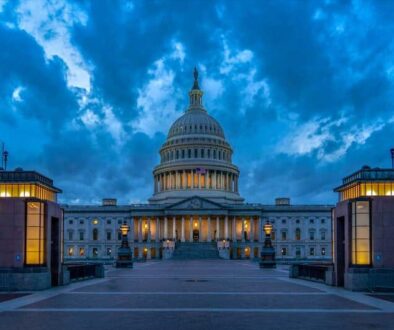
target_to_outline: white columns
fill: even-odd
[[[193,189],[195,185],[194,182],[194,172],[195,171],[191,170],[191,183],[192,187],[191,188]]]
[[[148,217],[148,226],[147,231],[148,229],[147,241],[150,242],[151,240],[151,219],[152,218]]]
[[[208,217],[208,231],[207,235],[208,239],[208,242],[211,242],[212,241],[211,234],[211,219],[209,215]]]
[[[250,241],[253,242],[254,242],[254,218],[252,217],[250,217]]]
[[[242,242],[245,242],[245,219],[246,218],[242,217]]]
[[[193,240],[193,216],[190,216],[189,219],[190,219],[189,224],[189,228],[190,226],[189,231],[190,231],[189,234],[189,241],[192,242]]]
[[[259,234],[258,232],[259,242],[263,242],[262,227],[262,221],[261,217],[258,217],[258,228]]]
[[[228,235],[228,217],[226,214],[225,219],[225,230],[224,228],[225,232],[225,239],[227,240],[229,238]]]
[[[157,217],[156,220],[156,233],[155,238],[156,242],[159,242],[160,240],[160,224],[159,217]]]
[[[175,241],[176,237],[176,218],[174,215],[173,220],[173,232],[172,236]]]
[[[138,222],[138,241],[141,242],[142,242],[142,217],[139,217]]]
[[[164,219],[164,239],[168,239],[168,220],[166,216]]]
[[[234,216],[232,220],[232,233],[233,241],[235,242],[237,241],[236,228],[236,217]]]
[[[203,241],[202,240],[202,235],[201,231],[202,225],[202,219],[200,215],[199,217],[199,224],[198,222],[199,229],[198,227],[199,231],[199,242]]]
[[[219,216],[217,216],[216,219],[216,239],[219,240],[220,238],[220,229]]]
[[[201,189],[201,173],[198,173],[198,188]]]
[[[181,241],[184,242],[185,242],[185,219],[183,215],[182,218],[182,226]]]

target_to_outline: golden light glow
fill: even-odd
[[[149,251],[148,250],[145,246],[144,251],[145,252]]]
[[[148,226],[145,222],[144,228],[147,229],[148,227]]]
[[[120,229],[121,233],[123,236],[127,236],[128,233],[130,228],[129,227],[127,224],[122,224],[124,225],[121,225]]]
[[[358,201],[352,203],[352,229],[351,233],[352,237],[352,264],[357,265],[370,265],[370,219],[369,208],[370,206],[369,201]]]
[[[368,182],[358,183],[349,187],[347,187],[340,191],[340,200],[342,201],[356,198],[366,196],[394,196],[394,181],[392,182],[380,182],[376,183],[372,182]]]
[[[0,197],[35,197],[43,200],[56,201],[56,193],[40,185],[36,184],[10,184],[2,183],[0,186]]]
[[[198,227],[198,223],[196,222],[194,222],[194,227],[197,228]]]
[[[45,237],[44,208],[44,204],[39,202],[28,202],[26,208],[27,206],[26,231],[25,261],[26,265],[40,265],[45,264]]]
[[[95,219],[92,221],[93,225],[97,225],[99,223],[98,219]]]
[[[271,235],[273,228],[272,224],[268,221],[264,224],[264,229],[263,227],[265,234],[268,235],[266,236]]]

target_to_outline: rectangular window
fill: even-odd
[[[79,233],[79,240],[82,241],[84,240],[84,233],[85,232],[81,231]]]
[[[326,233],[327,232],[323,231],[321,233],[321,240],[325,240],[326,238]]]
[[[93,257],[98,257],[98,247],[97,249],[96,247],[92,249],[92,253]]]
[[[107,256],[111,256],[112,252],[112,249],[111,248],[107,248]]]
[[[310,249],[310,256],[314,256],[315,254],[315,249],[316,248],[312,247]]]
[[[73,239],[73,231],[68,231],[68,237],[69,241],[72,241]]]
[[[73,247],[69,247],[68,250],[68,256],[73,256],[74,252],[74,251]]]
[[[80,249],[79,247],[79,255],[82,256],[80,257],[85,256],[85,249],[81,247]]]
[[[118,240],[121,240],[122,238],[121,232],[118,232]]]
[[[282,256],[286,256],[287,254],[287,249],[286,248],[282,248],[281,251]]]
[[[107,220],[107,224],[110,225],[111,224],[111,220]]]
[[[310,238],[309,236],[310,240],[314,240],[315,238],[315,232],[314,231],[310,231],[309,234]]]
[[[296,257],[299,258],[301,257],[301,249],[298,247],[296,247]]]
[[[45,234],[44,211],[44,203],[38,202],[26,202],[26,235],[25,258],[25,265],[45,265]]]
[[[111,235],[112,236],[110,231],[109,230],[106,234],[107,240],[111,240],[112,239]]]
[[[327,248],[323,247],[321,249],[321,255],[324,256],[326,255],[326,249]]]
[[[282,231],[281,234],[281,238],[282,240],[286,240],[287,238],[287,232],[286,231]]]
[[[369,213],[370,206],[369,201],[357,201],[352,203],[352,265],[370,265],[371,262],[370,257],[370,211]]]

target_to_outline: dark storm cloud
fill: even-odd
[[[121,1],[65,2],[63,8],[72,3],[87,19],[68,25],[58,10],[47,17],[67,26],[71,44],[85,62],[91,81],[91,93],[68,86],[68,59],[57,56],[46,58],[44,47],[30,34],[18,25],[18,2],[8,3],[0,14],[0,77],[0,137],[16,150],[21,150],[26,143],[15,132],[39,130],[44,137],[32,149],[36,151],[34,157],[13,156],[12,163],[39,169],[52,176],[64,191],[63,200],[71,202],[90,202],[114,195],[123,202],[144,201],[152,194],[152,169],[158,162],[158,151],[165,138],[167,127],[154,134],[134,131],[132,122],[144,115],[144,110],[156,113],[158,106],[167,109],[164,103],[152,103],[151,107],[137,106],[137,100],[152,81],[160,95],[146,95],[161,100],[176,99],[176,114],[187,106],[187,92],[191,85],[191,71],[194,65],[202,65],[200,72],[202,88],[215,85],[217,96],[208,100],[209,91],[205,89],[208,111],[223,124],[226,135],[235,150],[234,161],[241,169],[241,193],[248,201],[270,203],[275,195],[290,196],[298,203],[323,203],[336,201],[331,189],[340,183],[341,177],[365,164],[373,166],[389,166],[387,153],[393,141],[393,97],[394,69],[392,33],[394,29],[393,6],[390,2],[327,1],[321,2],[247,1]],[[161,77],[151,73],[158,67],[159,60],[162,66],[159,74],[168,74],[168,81],[159,81]],[[181,44],[184,57],[173,55],[175,42]],[[169,95],[165,95],[158,89],[170,82]],[[48,31],[44,40],[59,36],[58,31]]]

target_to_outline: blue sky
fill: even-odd
[[[195,65],[199,68],[206,109],[221,123],[234,150],[234,162],[241,169],[240,192],[250,202],[272,203],[275,196],[288,196],[296,203],[332,203],[337,200],[332,188],[338,185],[342,177],[367,164],[374,167],[390,167],[389,149],[394,146],[394,39],[394,4],[389,1],[190,1],[173,0],[169,1],[0,1],[0,140],[5,142],[10,153],[9,166],[37,170],[51,177],[63,191],[61,201],[71,203],[96,203],[103,197],[117,197],[121,203],[144,202],[152,195],[152,170],[159,160],[158,151],[172,122],[184,112],[188,101],[187,93],[192,84],[192,71]]]

